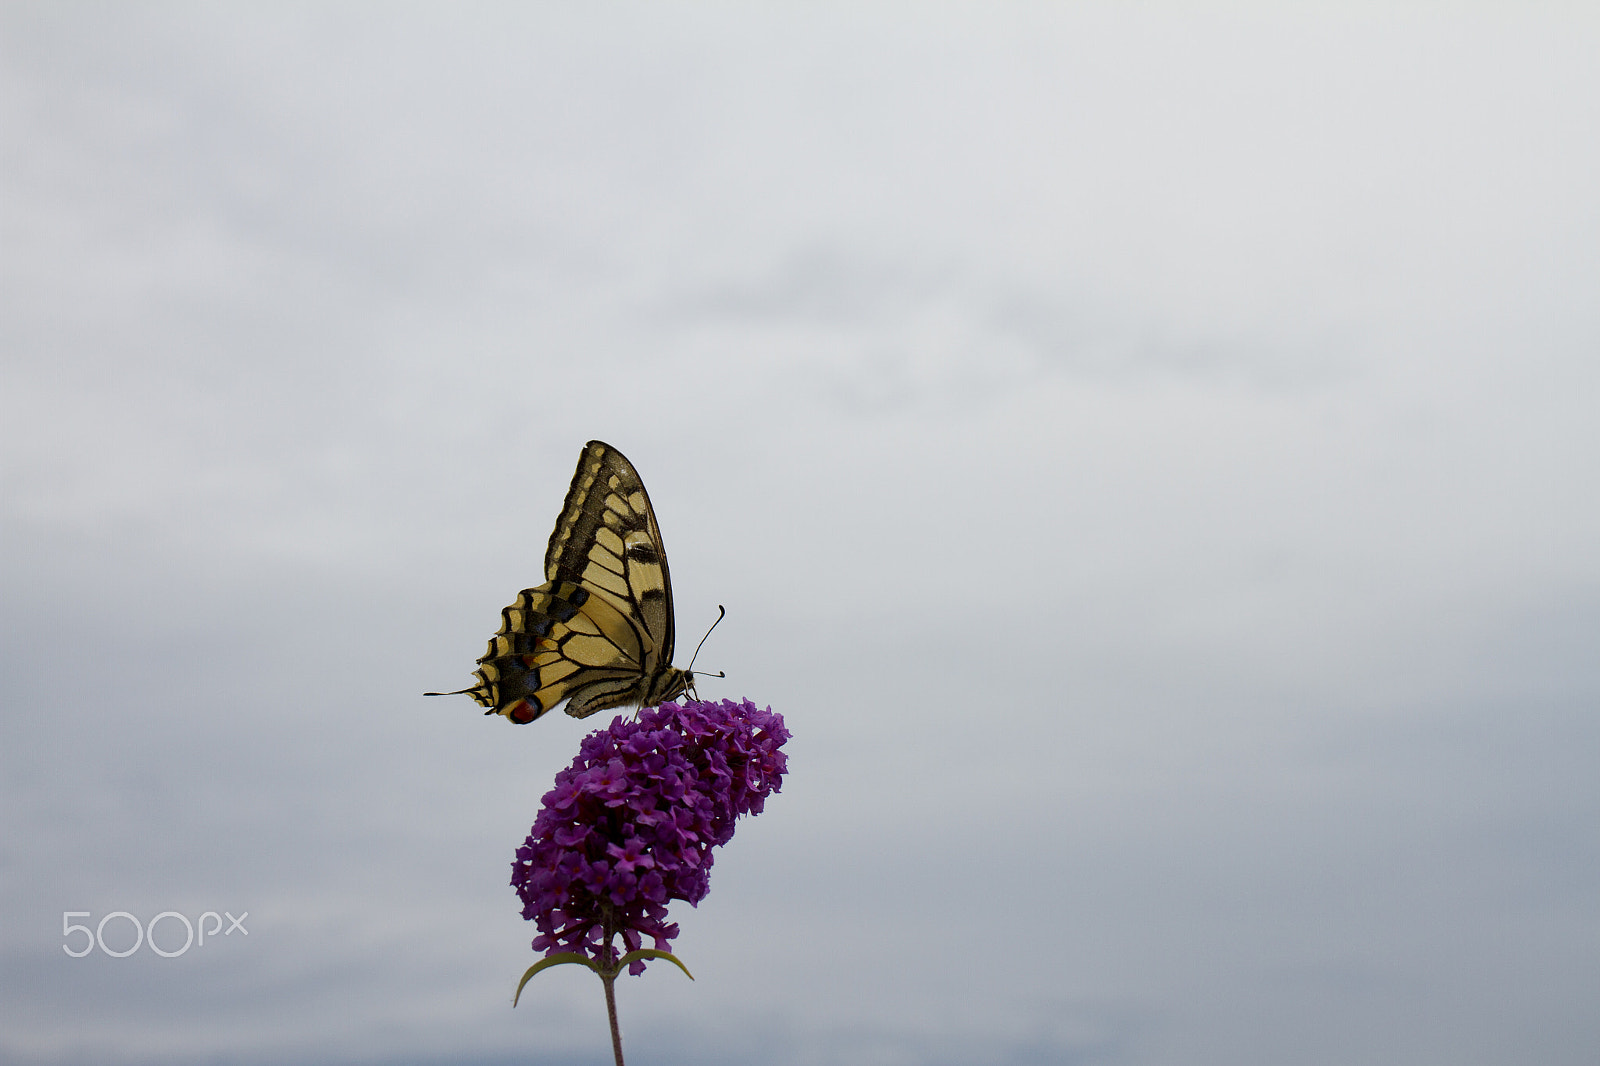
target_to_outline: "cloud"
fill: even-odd
[[[624,1026],[666,1059],[816,1061],[1274,1062],[1302,1057],[1588,1061],[1592,993],[1594,616],[1594,262],[1593,20],[1574,14],[1089,8],[769,13],[682,9],[602,15],[529,8],[391,12],[357,6],[248,12],[9,7],[0,85],[9,156],[0,171],[0,429],[2,1054],[19,1063],[590,1060],[604,1049],[598,989],[554,971],[514,1012],[507,1004],[531,936],[504,881],[542,793],[587,726],[558,716],[521,731],[420,692],[463,685],[504,604],[533,582],[579,446],[598,436],[628,453],[651,488],[672,560],[680,632],[730,611],[701,658],[731,675],[704,692],[772,703],[795,730],[792,780],[718,862],[709,899],[679,918],[693,983],[654,973],[624,989]],[[249,911],[251,933],[169,959],[62,954],[62,911]]]

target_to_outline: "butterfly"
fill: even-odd
[[[530,723],[566,700],[566,714],[579,718],[618,706],[653,706],[693,690],[694,674],[671,665],[674,648],[674,617],[671,585],[660,533],[645,487],[630,461],[609,444],[590,440],[584,448],[545,555],[545,584],[522,591],[502,613],[502,624],[475,672],[476,684],[457,692],[426,695],[468,694],[482,706],[518,724]]]

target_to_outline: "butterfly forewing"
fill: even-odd
[[[642,623],[664,661],[670,661],[674,643],[674,621],[669,574],[659,529],[645,487],[631,463],[615,448],[593,440],[584,447],[560,517],[547,547],[545,570],[546,581],[571,580],[626,602],[630,611]]]
[[[463,691],[488,709],[519,723],[532,721],[566,699],[568,714],[581,718],[608,707],[657,704],[685,692],[693,677],[672,666],[673,618],[670,578],[657,524],[642,482],[627,458],[601,441],[586,444],[545,555],[546,585],[524,591],[502,614],[502,626],[479,661],[476,684]]]

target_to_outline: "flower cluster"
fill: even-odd
[[[762,811],[767,794],[780,789],[787,762],[781,747],[790,737],[781,716],[745,701],[666,703],[629,721],[621,717],[585,738],[572,765],[558,774],[525,844],[516,851],[512,882],[523,902],[523,917],[537,922],[533,949],[548,955],[574,951],[603,964],[612,960],[612,937],[620,933],[627,952],[641,948],[644,935],[665,952],[679,927],[665,922],[667,901],[680,898],[695,906],[707,893],[712,848],[730,840],[738,815]],[[632,961],[629,972],[640,973],[645,963]]]

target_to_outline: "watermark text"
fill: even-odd
[[[249,937],[249,930],[243,925],[250,912],[245,911],[236,917],[229,912],[206,911],[194,922],[180,912],[170,910],[159,913],[143,924],[129,911],[116,911],[105,914],[94,927],[73,922],[74,918],[92,918],[92,911],[63,912],[63,950],[69,957],[80,958],[88,955],[98,947],[102,953],[115,958],[129,957],[144,946],[165,959],[184,955],[192,946],[204,947],[207,937],[230,936],[236,931]],[[157,926],[166,923],[161,939],[168,944],[167,949],[157,943]],[[183,933],[182,945],[168,950],[176,940],[176,929],[181,926]],[[131,927],[132,946],[124,946],[128,938],[121,926],[125,923]],[[106,933],[109,923],[112,930],[115,947],[106,945]],[[81,949],[74,950],[74,934],[82,934]],[[223,929],[224,915],[230,924]]]

